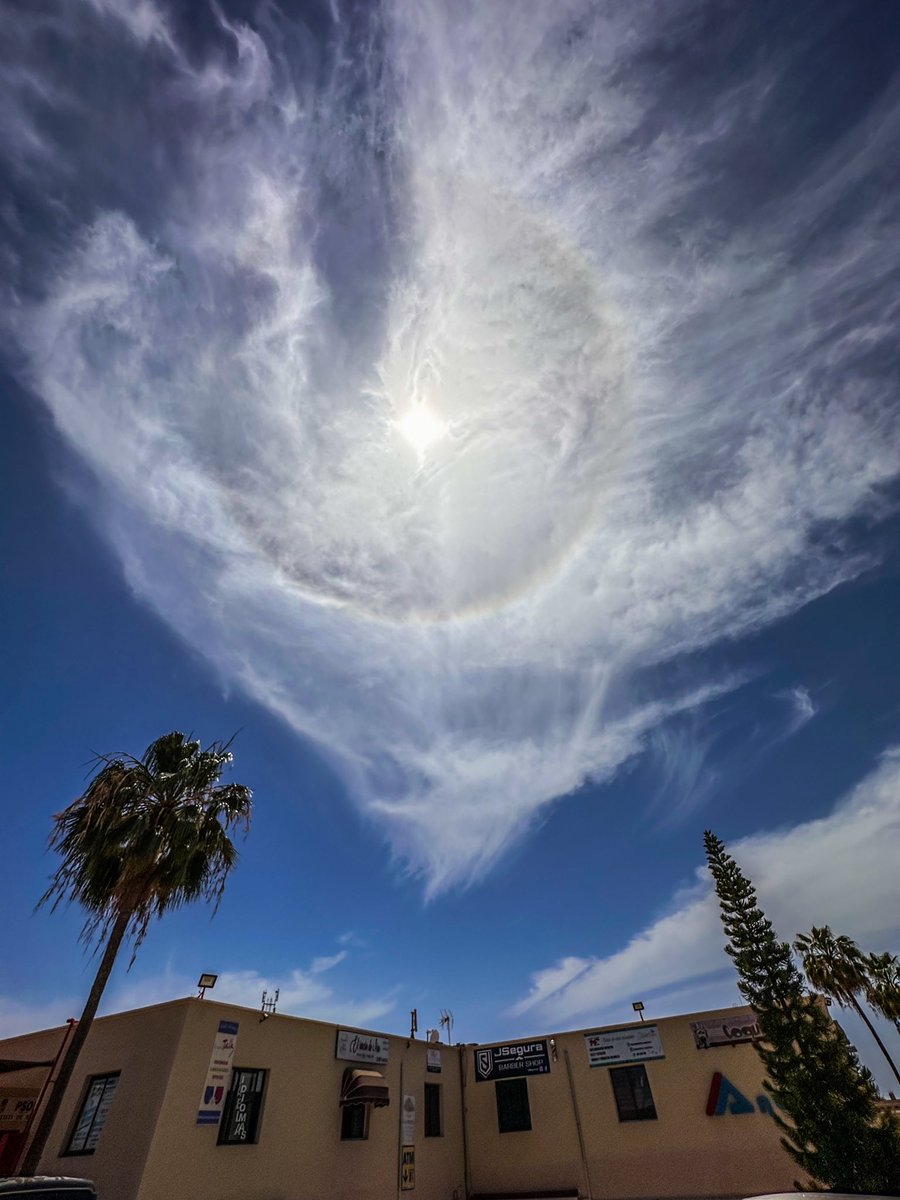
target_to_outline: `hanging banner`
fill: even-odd
[[[502,1045],[475,1050],[475,1081],[479,1082],[503,1078],[550,1073],[550,1066],[546,1039],[533,1042]]]
[[[641,1025],[624,1029],[594,1032],[585,1035],[585,1043],[590,1067],[633,1063],[665,1058],[658,1029],[655,1025]]]
[[[426,1054],[427,1072],[432,1073],[440,1073],[442,1069],[441,1049],[428,1047]]]
[[[239,1022],[221,1020],[218,1026],[196,1123],[204,1125],[218,1125],[221,1115],[235,1051]]]
[[[335,1058],[344,1061],[380,1064],[387,1064],[389,1052],[389,1038],[359,1033],[342,1029],[337,1032]]]
[[[697,1049],[707,1049],[713,1047],[753,1042],[761,1037],[756,1015],[750,1007],[737,1010],[730,1015],[691,1022],[691,1027]]]

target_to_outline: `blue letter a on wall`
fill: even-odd
[[[729,1113],[736,1115],[745,1114],[751,1114],[756,1111],[752,1103],[744,1096],[742,1092],[723,1076],[721,1072],[714,1072],[706,1108],[706,1115],[711,1116],[719,1116]]]

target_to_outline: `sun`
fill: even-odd
[[[437,441],[447,432],[447,425],[442,421],[423,404],[417,403],[397,424],[400,431],[409,444],[420,454]]]

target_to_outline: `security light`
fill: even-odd
[[[218,974],[206,973],[202,973],[198,981],[199,994],[199,998],[203,998],[206,989],[214,987],[218,978]]]

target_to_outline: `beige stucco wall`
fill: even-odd
[[[752,1102],[762,1091],[762,1068],[751,1045],[697,1050],[689,1024],[701,1014],[656,1021],[666,1058],[645,1064],[659,1119],[620,1123],[607,1068],[589,1066],[583,1032],[555,1034],[556,1058],[548,1075],[527,1077],[532,1123],[530,1132],[499,1134],[493,1082],[474,1082],[474,1047],[442,1048],[442,1073],[426,1072],[426,1043],[389,1035],[389,1062],[380,1069],[390,1086],[391,1107],[372,1110],[367,1141],[341,1142],[339,1093],[346,1062],[335,1059],[336,1026],[276,1014],[263,1023],[255,1011],[205,1000],[187,999],[98,1020],[93,1027],[41,1167],[47,1172],[83,1175],[95,1179],[105,1200],[305,1200],[335,1195],[345,1200],[394,1200],[398,1195],[398,1156],[402,1094],[416,1096],[416,1188],[410,1200],[453,1200],[466,1195],[460,1068],[468,1074],[465,1092],[471,1192],[575,1188],[588,1195],[566,1063],[567,1054],[582,1125],[592,1194],[597,1200],[744,1195],[790,1189],[797,1172],[781,1147],[773,1119],[760,1112],[706,1116],[711,1077],[718,1070]],[[217,1146],[217,1128],[195,1124],[218,1023],[222,1018],[240,1023],[234,1065],[269,1071],[258,1145]],[[90,1075],[120,1070],[120,1083],[94,1156],[60,1157]],[[52,1058],[63,1030],[0,1041],[0,1057]],[[442,1086],[444,1137],[424,1138],[424,1083]]]
[[[47,1174],[67,1174],[96,1180],[104,1200],[132,1200],[136,1197],[179,1039],[186,1011],[178,1002],[103,1018],[95,1022],[80,1057],[39,1168]],[[120,1070],[121,1074],[106,1124],[94,1154],[85,1156],[66,1156],[63,1152],[86,1089],[88,1077]],[[0,1042],[0,1057],[53,1058],[65,1032],[64,1028]]]
[[[581,1119],[592,1194],[596,1197],[728,1196],[791,1190],[797,1169],[781,1147],[776,1123],[764,1113],[707,1117],[705,1112],[713,1073],[720,1070],[751,1102],[762,1092],[763,1071],[752,1044],[697,1050],[689,1023],[710,1013],[652,1021],[659,1028],[665,1059],[645,1063],[658,1120],[619,1122],[608,1067],[590,1067],[583,1032],[556,1034],[557,1061],[551,1063],[551,1074],[527,1077],[532,1131],[499,1134],[493,1081],[467,1084],[469,1123],[478,1134],[470,1139],[472,1184],[475,1192],[579,1187],[584,1194],[586,1186],[565,1059],[568,1050],[574,1090]],[[473,1050],[468,1048],[467,1078],[474,1079]]]
[[[177,1064],[172,1073],[138,1200],[172,1200],[172,1164],[177,1162],[179,1195],[211,1200],[308,1200],[332,1194],[346,1200],[384,1200],[398,1193],[401,1096],[405,1093],[416,1096],[416,1196],[421,1200],[449,1200],[456,1188],[464,1195],[458,1054],[446,1046],[442,1050],[442,1073],[426,1073],[426,1043],[389,1035],[389,1063],[377,1067],[390,1085],[391,1106],[371,1111],[368,1140],[341,1142],[339,1096],[343,1071],[354,1064],[335,1059],[336,1026],[277,1015],[261,1023],[255,1011],[189,1001]],[[234,1067],[265,1068],[269,1073],[258,1145],[216,1146],[217,1128],[196,1125],[196,1115],[219,1019],[239,1021]],[[424,1138],[424,1082],[442,1085],[444,1137]]]

